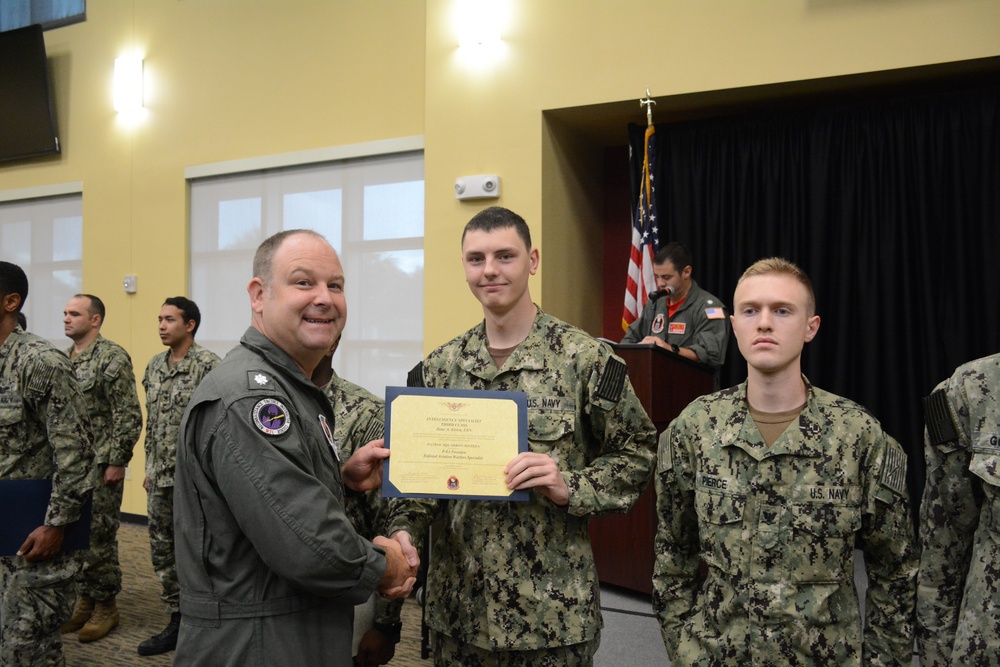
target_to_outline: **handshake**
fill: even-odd
[[[373,544],[383,549],[386,557],[386,570],[378,585],[378,594],[388,598],[404,598],[409,596],[416,581],[417,568],[419,567],[419,557],[407,531],[398,531],[390,538],[379,536],[374,538]],[[390,456],[390,450],[384,448],[384,439],[378,439],[368,443],[354,452],[341,470],[345,484],[356,491],[362,492],[377,488],[382,483],[382,462]]]
[[[419,566],[419,556],[410,539],[410,535],[404,531],[398,531],[390,538],[380,536],[374,537],[373,544],[383,549],[386,557],[386,570],[378,585],[378,593],[387,598],[405,598],[409,596],[416,581],[417,570]]]

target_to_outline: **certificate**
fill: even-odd
[[[425,388],[386,387],[385,446],[391,449],[391,456],[386,460],[383,477],[383,497],[398,497],[468,499],[519,501],[527,500],[527,490],[511,491],[506,486],[504,468],[517,454],[527,450],[527,398],[526,393]]]

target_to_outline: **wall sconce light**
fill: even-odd
[[[502,9],[499,0],[459,0],[457,7],[457,22],[460,47],[495,47],[501,42],[500,29]]]
[[[114,110],[121,113],[135,112],[143,107],[143,61],[141,57],[132,55],[115,59],[114,84]]]

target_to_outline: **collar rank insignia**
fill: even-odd
[[[256,427],[262,432],[270,436],[275,436],[283,434],[289,430],[291,423],[290,418],[291,416],[286,406],[278,400],[271,398],[266,398],[259,401],[252,410],[252,419]]]

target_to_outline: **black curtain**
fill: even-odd
[[[658,155],[656,175],[661,244],[676,239],[693,252],[695,280],[730,306],[736,281],[746,267],[762,257],[780,256],[799,264],[814,281],[821,324],[818,336],[805,349],[802,369],[814,384],[865,405],[910,454],[910,490],[915,507],[923,487],[922,399],[960,364],[1000,350],[1000,134],[1000,85],[965,90],[768,114],[657,126]],[[721,380],[725,387],[745,380],[746,366],[732,337]],[[631,172],[641,166],[644,127],[630,126]]]

